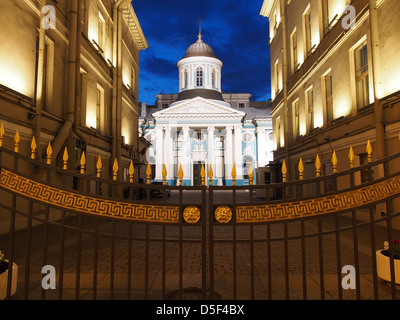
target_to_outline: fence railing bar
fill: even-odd
[[[127,261],[127,299],[130,300],[131,298],[132,278],[132,222],[128,222],[128,236]]]
[[[272,301],[272,262],[271,243],[271,224],[267,224],[267,233],[266,237],[267,249],[267,298]]]
[[[162,300],[165,300],[166,296],[166,228],[164,224],[162,227]]]
[[[318,239],[319,253],[320,281],[320,295],[322,300],[326,299],[325,298],[325,293],[324,274],[324,267],[323,248],[323,244],[322,225],[322,220],[320,216],[317,217],[318,225]]]
[[[375,234],[375,219],[374,215],[375,211],[372,205],[369,209],[370,217],[370,229],[371,249],[372,269],[373,274],[374,294],[374,299],[377,300],[379,299],[378,281],[377,272],[376,251]]]
[[[145,225],[146,238],[145,236],[145,285],[144,300],[148,300],[149,288],[149,225],[147,222]]]
[[[207,297],[207,247],[208,243],[207,234],[207,214],[208,210],[207,201],[207,189],[203,187],[202,194],[202,198],[201,215],[200,220],[201,218],[202,238],[201,244],[202,256],[202,264],[201,268],[202,278],[202,298],[204,301]]]
[[[341,262],[341,247],[340,234],[341,236],[340,227],[340,215],[336,214],[335,217],[335,226],[336,232],[335,236],[336,244],[336,255],[337,271],[337,275],[338,295],[338,299],[342,301],[343,295],[342,288],[341,269],[342,269]]]
[[[288,249],[288,226],[286,220],[283,224],[284,230],[284,258],[285,278],[285,296],[288,301],[290,297],[290,293],[289,288],[290,288],[289,281],[289,261],[288,254],[289,256]]]
[[[306,300],[307,300],[307,283],[306,264],[306,258],[305,233],[305,226],[304,219],[300,221],[301,225],[300,227],[301,229],[301,242],[302,262],[302,276],[303,294],[303,299]]]
[[[110,300],[114,300],[115,277],[115,244],[116,236],[115,238],[116,230],[116,222],[117,221],[113,220],[111,221],[112,227],[111,247],[110,254],[111,252],[110,272]]]
[[[233,292],[233,300],[237,300],[237,227],[236,214],[233,210],[235,217],[233,217],[233,235],[232,233],[233,239],[232,237],[233,243],[232,247],[233,263]],[[232,204],[235,209],[236,203],[236,191],[233,187],[232,192]]]
[[[254,241],[253,243],[254,237],[254,225],[250,225],[250,267],[251,285],[251,300],[254,300],[255,296],[255,291],[254,280],[255,282],[254,275],[254,267],[255,269],[254,261]]]

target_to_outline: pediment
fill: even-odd
[[[170,107],[152,114],[155,119],[159,118],[172,118],[172,117],[177,119],[182,118],[210,118],[208,117],[217,118],[240,118],[245,116],[245,113],[236,109],[232,108],[227,102],[208,100],[201,97],[196,97],[196,98],[188,100],[173,103]]]

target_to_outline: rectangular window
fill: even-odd
[[[311,33],[311,18],[310,9],[308,9],[304,15],[304,23],[305,41],[305,46],[306,56],[309,56],[311,53],[312,47],[312,43],[311,38],[312,40]]]
[[[88,0],[82,0],[81,10],[80,15],[81,13],[80,19],[81,17],[81,29],[84,34],[87,35],[87,8],[86,1]]]
[[[312,88],[307,91],[306,92],[306,97],[308,113],[308,123],[309,131],[313,130],[314,128],[314,103],[313,90]]]
[[[136,94],[135,93],[136,77],[136,71],[132,65],[131,70],[131,85],[130,83],[132,95]]]
[[[300,136],[300,122],[299,105],[299,100],[296,100],[293,104],[294,122],[294,130],[293,134],[295,138]]]
[[[322,0],[322,14],[323,30],[323,34],[326,35],[329,31],[329,26],[330,22],[329,17],[329,1],[327,0]]]
[[[360,109],[368,105],[369,105],[369,90],[368,67],[368,50],[367,43],[366,41],[358,47],[354,52],[355,56],[355,60],[356,88],[357,104],[357,108]]]
[[[99,11],[98,28],[98,44],[101,49],[104,49],[104,39],[105,21],[101,13]]]
[[[196,86],[203,86],[203,72],[202,68],[197,68],[196,73]]]
[[[278,59],[275,63],[274,67],[275,79],[275,92],[276,94],[280,91],[280,87],[279,70],[279,61]]]
[[[245,108],[245,103],[239,103],[239,108]]]
[[[104,89],[99,85],[97,85],[96,94],[97,94],[96,101],[96,128],[97,130],[101,130],[101,125],[102,115],[104,108]]]
[[[280,147],[284,145],[281,144],[281,126],[280,117],[277,117],[276,120],[276,143],[278,149]]]
[[[184,72],[184,82],[183,80],[184,84],[184,88],[187,88],[188,86],[188,74],[186,69]]]
[[[292,71],[294,72],[297,70],[298,66],[298,60],[297,41],[297,32],[296,30],[292,33],[291,37],[292,59]]]
[[[332,80],[332,76],[331,72],[326,75],[324,80],[325,90],[325,102],[326,106],[327,120],[329,126],[333,119],[333,91]]]

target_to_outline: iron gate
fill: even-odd
[[[396,299],[396,286],[394,279],[390,286],[378,277],[376,252],[389,240],[389,254],[394,255],[393,241],[398,237],[398,231],[392,226],[398,223],[399,213],[395,210],[400,192],[400,173],[395,169],[400,154],[325,177],[266,185],[226,186],[205,185],[203,172],[203,185],[191,187],[132,183],[134,172],[130,166],[128,182],[117,181],[115,166],[112,181],[101,177],[101,160],[97,164],[97,174],[86,174],[83,154],[79,173],[66,170],[66,156],[63,169],[22,155],[16,145],[13,151],[0,146],[1,175],[0,180],[0,248],[8,262],[5,298],[17,299],[180,299],[197,297],[206,299]],[[355,178],[362,172],[370,177],[365,183],[355,184]],[[327,193],[322,189],[327,178],[334,186],[334,191]],[[372,172],[384,171],[383,178],[373,179]],[[391,279],[395,278],[394,260],[390,259]]]

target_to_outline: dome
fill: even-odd
[[[194,44],[190,45],[186,52],[186,53],[182,59],[190,57],[201,56],[203,56],[217,58],[211,47],[207,44],[203,42],[201,33],[198,36],[198,40]]]

